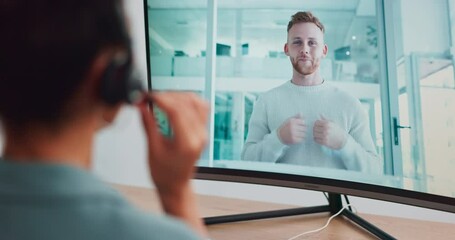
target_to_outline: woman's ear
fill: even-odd
[[[100,129],[110,125],[113,123],[120,110],[122,106],[122,104],[120,103],[114,106],[110,106],[106,105],[102,108],[101,119],[100,123],[98,128]]]
[[[99,128],[105,127],[113,123],[122,105],[121,103],[113,105],[106,104],[101,95],[101,89],[105,75],[111,65],[112,62],[115,55],[115,49],[106,49],[99,52],[93,61],[92,66],[88,75],[88,81],[90,81],[91,89],[90,87],[90,92],[93,98],[100,103],[101,118],[100,121]]]
[[[100,88],[102,83],[102,79],[110,64],[112,60],[113,55],[113,51],[110,49],[105,49],[98,52],[92,61],[90,66],[85,76],[85,78],[87,89],[86,89],[92,99],[100,99]]]

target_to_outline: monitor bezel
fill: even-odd
[[[230,169],[214,167],[204,167],[198,166],[194,179],[242,183],[301,189],[341,194],[367,198],[392,202],[448,212],[455,213],[455,198],[427,193],[373,184],[326,178],[304,175],[299,175],[283,173],[258,171],[237,169]]]

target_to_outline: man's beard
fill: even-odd
[[[304,75],[304,76],[313,74],[317,70],[319,66],[319,62],[318,60],[314,60],[311,64],[310,66],[305,66],[299,65],[299,61],[293,61],[291,58],[291,62],[294,69],[296,71],[302,75]]]

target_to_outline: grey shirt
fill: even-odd
[[[32,239],[44,239],[48,240],[59,239],[82,239],[86,240],[95,239],[107,239],[111,240],[120,239],[163,239],[167,240],[180,239],[201,239],[182,222],[167,216],[156,216],[144,213],[132,206],[118,193],[89,172],[65,165],[34,163],[14,163],[0,159],[0,238],[13,240]]]

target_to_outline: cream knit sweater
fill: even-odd
[[[335,87],[326,81],[316,86],[298,86],[287,80],[287,82],[261,95],[255,105],[249,124],[249,133],[242,154],[242,160],[292,164],[352,170],[380,174],[383,170],[383,163],[377,153],[370,134],[368,117],[361,105],[360,101],[347,93]],[[333,150],[327,147],[320,145],[313,140],[313,126],[315,121],[319,119],[321,115],[337,124],[349,134],[345,146],[338,150]],[[306,138],[300,143],[289,146],[282,143],[278,137],[277,130],[285,120],[299,113],[302,115],[307,127]]]

